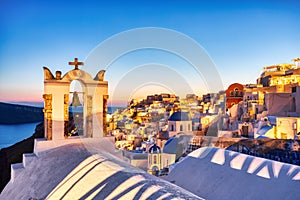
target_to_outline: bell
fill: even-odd
[[[82,104],[80,102],[79,97],[76,91],[73,93],[73,97],[72,101],[71,106],[77,107],[78,106],[82,106]]]

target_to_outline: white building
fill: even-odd
[[[259,126],[258,127],[254,132],[255,132],[254,137],[257,138],[263,138],[284,139],[299,139],[300,135],[300,118],[298,117],[272,117],[276,119],[275,120],[273,119],[274,123],[269,121],[270,117],[269,118],[265,117],[264,119],[259,122]]]
[[[300,135],[300,118],[292,117],[277,117],[276,120],[276,138],[285,139],[299,139]]]

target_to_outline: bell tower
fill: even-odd
[[[73,65],[76,67],[62,76],[60,70],[55,72],[56,77],[54,77],[51,71],[46,67],[44,67],[44,110],[45,139],[49,140],[56,140],[68,138],[68,132],[69,110],[69,98],[70,84],[73,80],[77,80],[83,84],[83,97],[84,101],[83,110],[83,137],[92,137],[96,138],[105,136],[106,134],[105,124],[106,114],[106,102],[108,98],[108,82],[104,80],[104,70],[99,71],[94,79],[89,73],[79,69],[79,65],[84,65],[83,61],[79,63],[76,57],[73,62],[69,62],[69,65]],[[82,106],[77,93],[73,92],[72,106]]]

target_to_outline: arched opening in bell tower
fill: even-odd
[[[68,133],[69,138],[70,137],[75,136],[83,136],[84,134],[84,107],[85,103],[84,99],[85,99],[84,91],[82,85],[82,83],[78,80],[74,80],[70,83],[69,102],[68,100],[69,112]]]

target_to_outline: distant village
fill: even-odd
[[[188,153],[203,146],[216,146],[248,154],[293,164],[300,165],[300,148],[299,144],[300,130],[300,58],[295,58],[291,64],[280,64],[263,67],[261,75],[257,79],[256,84],[247,84],[233,83],[224,91],[217,93],[211,93],[200,96],[193,94],[187,94],[183,100],[174,94],[160,94],[150,95],[143,99],[132,99],[129,103],[127,108],[119,109],[113,113],[107,115],[107,133],[114,136],[116,148],[123,150],[124,158],[133,165],[146,170],[150,173],[158,175],[164,175],[171,169],[174,164]]]

